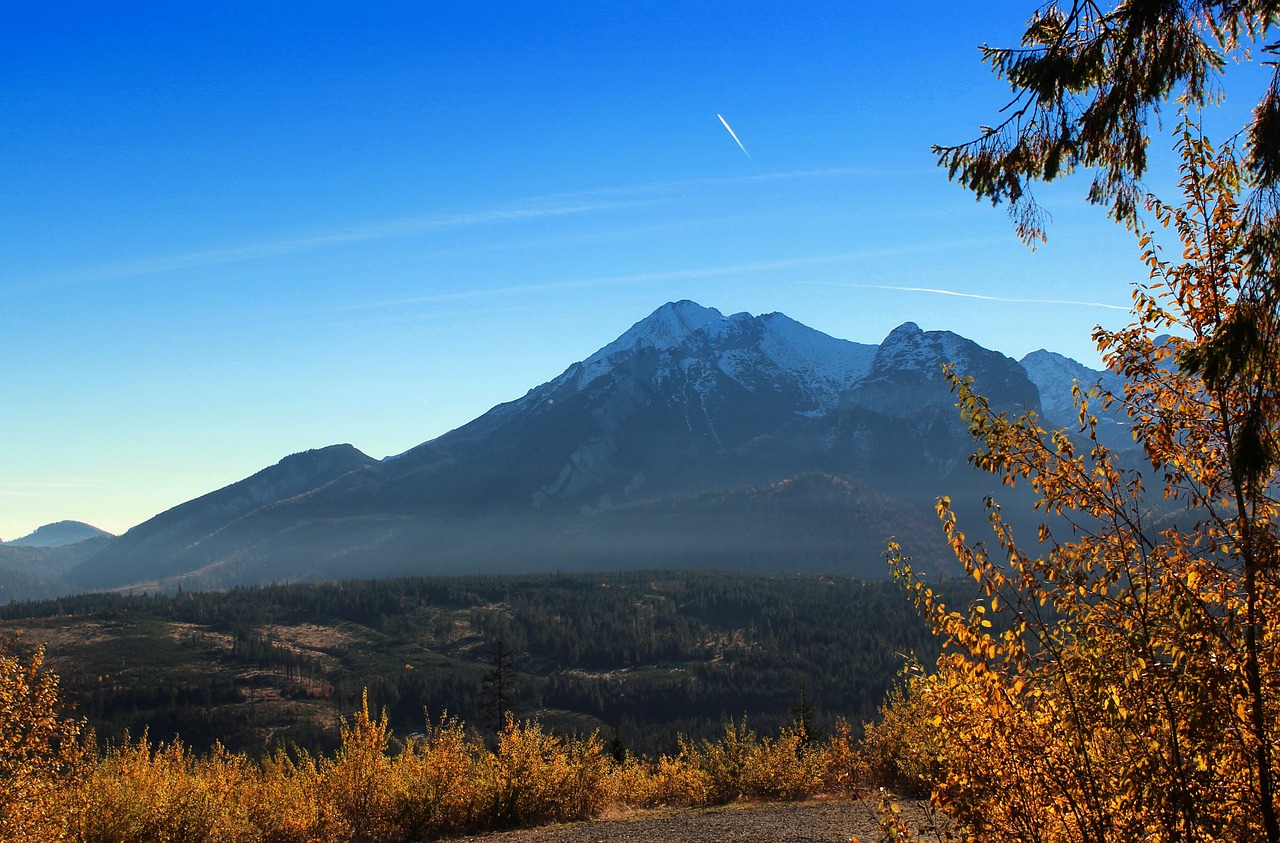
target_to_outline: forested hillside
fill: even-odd
[[[621,574],[396,579],[238,589],[228,592],[146,596],[95,594],[0,608],[0,627],[23,630],[30,644],[48,642],[48,655],[70,698],[106,740],[148,728],[156,740],[178,735],[198,748],[219,740],[233,749],[254,751],[287,741],[322,749],[335,743],[338,718],[357,708],[364,688],[374,709],[387,708],[397,731],[414,731],[445,710],[479,726],[493,725],[493,665],[498,644],[515,658],[508,688],[517,714],[563,730],[594,730],[641,750],[672,746],[677,732],[696,737],[718,734],[726,718],[747,716],[753,726],[768,729],[790,721],[802,700],[816,708],[819,725],[843,715],[856,724],[871,716],[909,651],[937,651],[917,614],[894,583],[826,577],[653,571]]]

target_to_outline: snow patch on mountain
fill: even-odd
[[[692,334],[709,328],[722,328],[728,321],[719,310],[701,306],[691,301],[684,300],[665,304],[649,316],[638,322],[616,339],[583,361],[577,377],[577,387],[579,392],[612,370],[614,358],[621,354],[632,354],[650,350],[662,351],[678,347]]]
[[[760,343],[761,350],[783,370],[800,376],[815,388],[841,391],[869,372],[878,346],[857,343],[832,337],[802,324],[780,313],[771,313],[758,317],[765,330]]]
[[[947,331],[923,331],[914,322],[907,322],[892,331],[877,349],[868,375],[857,382],[841,399],[848,406],[868,409],[896,418],[915,418],[926,412],[953,414],[955,399],[944,376],[944,366],[951,363],[962,376],[974,377],[979,393],[985,395],[999,409],[1020,412],[1038,407],[1036,388],[1018,363],[1002,354],[984,348],[968,339]]]
[[[873,373],[888,371],[905,371],[935,374],[940,361],[961,363],[967,361],[978,346],[971,341],[949,331],[936,331],[924,332],[915,322],[906,322],[888,335],[875,352],[871,368]]]
[[[618,338],[561,377],[574,382],[579,392],[613,372],[620,364],[641,354],[657,353],[660,360],[653,373],[653,383],[660,386],[678,372],[701,396],[718,382],[708,364],[750,391],[781,388],[783,383],[799,386],[814,409],[805,412],[827,411],[837,406],[839,394],[869,372],[877,347],[833,338],[776,312],[756,317],[744,312],[726,317],[717,310],[686,301],[665,304]]]
[[[1039,391],[1043,418],[1052,427],[1079,428],[1078,413],[1072,393],[1073,384],[1086,392],[1096,386],[1116,396],[1123,396],[1124,380],[1114,372],[1093,370],[1074,360],[1057,353],[1041,349],[1025,355],[1020,362]],[[1105,444],[1114,447],[1123,447],[1131,444],[1128,421],[1117,410],[1106,414],[1098,401],[1089,410],[1099,416],[1099,432]]]

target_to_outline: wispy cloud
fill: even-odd
[[[354,303],[331,309],[338,312],[388,308],[514,295],[623,286],[750,274],[808,267],[854,263],[871,259],[945,250],[990,242],[983,240],[942,241],[824,255],[808,256],[735,264],[664,270],[552,282],[546,282],[432,293],[422,295]],[[805,283],[827,283],[810,281]]]
[[[653,199],[624,201],[577,201],[500,207],[470,212],[421,216],[382,221],[313,235],[247,244],[224,248],[145,258],[70,271],[43,283],[34,282],[10,291],[16,293],[46,288],[137,277],[186,269],[222,265],[310,251],[333,246],[446,230],[611,211],[654,203]]]
[[[669,201],[688,192],[765,182],[841,178],[873,178],[917,175],[916,171],[898,171],[874,168],[854,167],[756,174],[723,178],[692,179],[630,184],[543,195],[464,212],[429,214],[359,224],[305,236],[297,236],[175,254],[153,256],[50,273],[6,286],[0,297],[19,295],[37,290],[146,276],[182,270],[230,264],[314,251],[330,247],[433,232],[611,212]]]
[[[1123,311],[1128,311],[1131,307],[1098,302],[1079,300],[1036,298],[1019,298],[995,296],[935,288],[893,285],[882,285],[846,282],[827,282],[834,286],[920,293],[1016,304],[1045,304],[1099,308]]]
[[[89,487],[95,485],[96,481],[89,479],[69,479],[63,480],[20,483],[0,483],[0,497],[19,498],[29,498],[44,497],[63,490]]]

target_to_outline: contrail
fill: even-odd
[[[734,131],[722,115],[717,112],[717,116],[721,122],[740,148],[749,159],[751,157]]]
[[[1001,302],[1027,304],[1051,304],[1103,308],[1124,311],[1130,310],[1130,307],[1090,301],[1053,299],[1019,298],[1012,298],[961,292],[936,288],[890,285],[860,284],[844,284],[850,287],[924,293],[982,300]]]

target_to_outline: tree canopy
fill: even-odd
[[[1108,366],[1128,379],[1121,395],[1078,390],[1079,431],[1045,431],[1033,413],[1014,419],[993,411],[965,380],[952,378],[961,408],[979,447],[972,461],[1010,485],[1029,484],[1046,519],[1035,537],[1016,536],[994,500],[987,501],[993,544],[968,538],[944,498],[937,508],[952,549],[986,596],[956,612],[898,556],[894,566],[945,643],[934,674],[918,677],[888,722],[901,724],[911,769],[973,840],[1101,841],[1110,839],[1280,841],[1276,770],[1280,739],[1280,469],[1240,465],[1235,444],[1244,427],[1255,424],[1269,438],[1280,426],[1278,395],[1247,376],[1215,377],[1175,364],[1203,352],[1237,305],[1241,280],[1241,170],[1231,151],[1216,150],[1186,122],[1181,133],[1184,201],[1174,206],[1150,199],[1155,220],[1175,231],[1182,247],[1178,260],[1166,260],[1146,232],[1139,243],[1151,280],[1135,291],[1134,322],[1122,330],[1095,334]],[[1151,468],[1132,467],[1098,441],[1090,404],[1118,404],[1126,411]]]
[[[996,123],[983,127],[979,138],[954,146],[933,147],[948,173],[980,197],[1008,203],[1020,236],[1027,241],[1045,238],[1044,216],[1031,191],[1032,182],[1052,180],[1082,167],[1095,171],[1088,199],[1108,206],[1115,220],[1134,226],[1146,197],[1140,181],[1146,171],[1150,123],[1172,99],[1192,109],[1221,101],[1222,77],[1229,67],[1276,55],[1280,44],[1267,42],[1280,18],[1280,6],[1267,0],[1123,0],[1109,9],[1093,0],[1052,1],[1031,15],[1019,47],[981,47],[983,58],[1015,93]],[[1265,60],[1273,75],[1241,135],[1254,192],[1248,204],[1253,223],[1275,232],[1277,186],[1280,182],[1280,81],[1274,61]]]
[[[1150,280],[1134,290],[1132,323],[1121,331],[1094,331],[1105,362],[1127,381],[1120,395],[1079,387],[1076,431],[1045,431],[1033,413],[1015,419],[996,412],[961,378],[951,381],[979,449],[971,460],[1009,485],[1029,484],[1046,519],[1035,537],[1016,536],[993,499],[987,501],[994,543],[971,540],[943,498],[937,508],[952,549],[986,596],[959,611],[949,608],[900,554],[893,557],[897,571],[946,644],[934,673],[915,676],[874,737],[901,744],[904,765],[955,820],[962,840],[1280,840],[1277,768],[1280,746],[1280,295],[1275,256],[1280,247],[1280,83],[1269,59],[1271,79],[1246,124],[1215,148],[1202,131],[1203,108],[1219,101],[1230,65],[1280,53],[1280,44],[1267,43],[1280,18],[1276,2],[1133,0],[1113,5],[1050,2],[1030,18],[1020,48],[983,48],[984,58],[1015,90],[1004,117],[967,145],[935,148],[943,167],[979,197],[1006,203],[1023,240],[1044,239],[1044,218],[1029,187],[1084,167],[1094,172],[1088,197],[1134,231]],[[1170,203],[1143,188],[1153,117],[1176,102],[1181,198]],[[1124,409],[1148,465],[1130,466],[1098,441],[1091,404]]]

